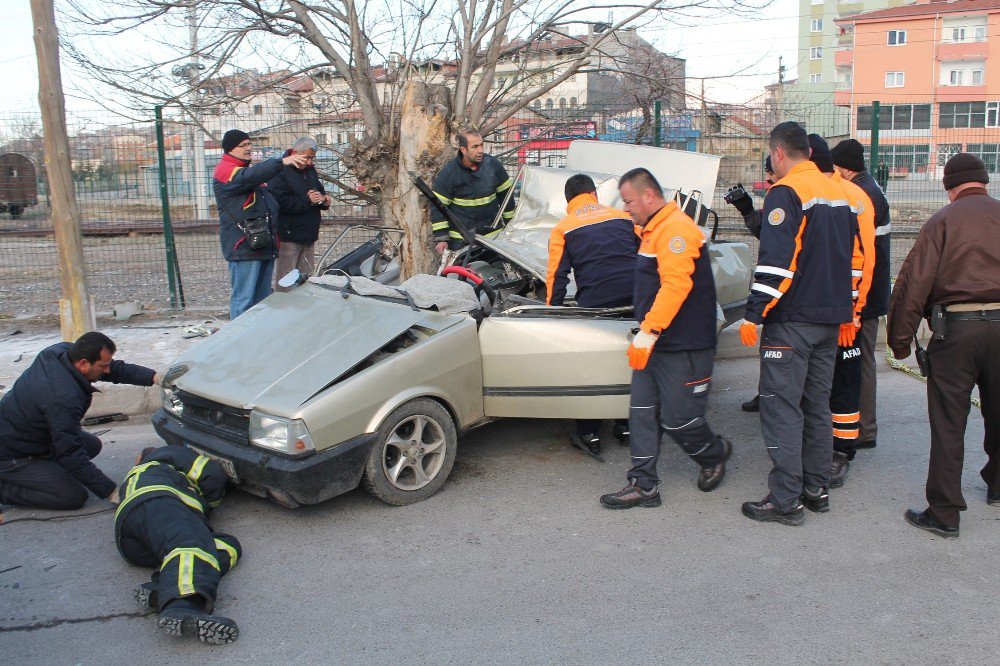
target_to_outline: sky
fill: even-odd
[[[688,88],[690,93],[700,94],[703,77],[707,97],[715,101],[739,103],[760,94],[764,86],[777,81],[778,58],[783,55],[787,79],[794,78],[797,53],[797,4],[789,0],[774,0],[771,5],[748,18],[722,14],[698,21],[692,26],[639,33],[663,51],[687,59]],[[37,113],[38,83],[30,5],[22,0],[0,0],[5,19],[0,22],[0,79],[3,83],[3,93],[0,97],[0,116],[22,112]],[[74,97],[75,90],[86,89],[88,83],[68,76],[64,66],[63,79],[68,114],[97,109],[94,102]]]

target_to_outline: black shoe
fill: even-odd
[[[805,519],[803,504],[799,503],[791,510],[787,512],[781,512],[769,499],[769,497],[757,502],[745,502],[742,506],[742,513],[751,519],[763,522],[776,522],[787,525],[794,526],[801,525]]]
[[[987,493],[987,505],[1000,505],[1000,490],[995,490],[988,488]]]
[[[855,449],[871,449],[876,448],[877,444],[876,439],[866,441],[859,441],[855,443]]]
[[[616,423],[613,428],[613,434],[618,439],[620,446],[629,446],[630,440],[629,442],[630,432],[628,427]]]
[[[593,457],[601,462],[605,460],[601,457],[602,449],[599,438],[596,434],[584,435],[579,435],[575,433],[570,435],[572,446],[579,449],[585,453]]]
[[[731,441],[724,437],[718,437],[723,446],[723,459],[716,465],[709,467],[703,467],[700,472],[697,482],[698,489],[704,492],[709,492],[713,490],[721,483],[724,478],[726,473],[726,469],[725,465],[732,453],[732,445]]]
[[[656,487],[648,492],[631,483],[620,491],[616,493],[603,495],[600,498],[600,502],[605,508],[612,509],[629,509],[637,506],[642,507],[659,507],[661,504],[661,499]]]
[[[955,538],[959,537],[959,527],[947,527],[933,518],[926,511],[920,512],[908,508],[904,515],[905,520],[912,525],[919,528],[945,538]]]
[[[820,487],[813,489],[803,485],[803,490],[800,499],[804,507],[815,513],[824,513],[830,511],[829,502],[829,493],[827,487]]]
[[[760,395],[758,393],[754,398],[741,404],[741,409],[746,412],[759,412]]]
[[[209,614],[191,604],[173,602],[160,612],[157,619],[157,626],[169,634],[175,636],[194,636],[203,642],[216,645],[233,643],[238,637],[239,630],[235,622],[227,618]]]
[[[157,595],[156,588],[153,583],[147,582],[135,587],[133,591],[133,598],[144,614],[150,614],[156,612],[157,608]]]
[[[845,483],[848,472],[850,466],[850,462],[846,453],[834,450],[833,457],[829,473],[830,477],[829,482],[829,488],[841,488]]]

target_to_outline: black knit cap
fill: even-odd
[[[244,141],[250,139],[249,134],[237,129],[231,129],[225,133],[221,143],[224,152],[228,153]]]
[[[811,149],[810,160],[814,162],[819,170],[824,173],[831,173],[834,171],[831,153],[827,143],[822,137],[814,133],[808,135],[809,144]]]
[[[945,165],[944,169],[943,184],[945,190],[949,190],[959,185],[972,182],[985,184],[989,182],[989,176],[983,161],[970,153],[958,153],[950,158]]]
[[[861,172],[866,170],[864,159],[864,148],[856,139],[847,139],[838,143],[831,151],[831,153],[834,165],[856,172]]]

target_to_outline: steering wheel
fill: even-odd
[[[485,294],[491,307],[494,303],[496,298],[495,292],[480,275],[468,268],[463,266],[454,265],[444,268],[441,272],[441,276],[447,276],[452,274],[456,274],[471,284],[478,298],[481,294]]]

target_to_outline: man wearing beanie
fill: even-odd
[[[861,328],[860,332],[862,356],[861,369],[860,430],[854,448],[875,448],[877,438],[876,393],[877,375],[875,357],[875,349],[880,318],[887,313],[890,289],[891,245],[891,224],[889,206],[883,189],[865,168],[863,145],[853,139],[847,139],[837,144],[831,152],[835,169],[844,179],[853,183],[862,189],[874,205],[875,243],[875,263],[871,286],[865,306],[861,314]]]
[[[230,319],[234,319],[270,294],[274,262],[278,252],[276,233],[278,210],[277,202],[266,189],[265,182],[279,173],[283,164],[303,168],[306,164],[305,157],[296,153],[280,159],[269,159],[255,166],[250,165],[251,142],[248,134],[240,130],[233,129],[226,132],[222,141],[223,155],[213,174],[213,186],[220,218],[220,241],[224,257],[228,261],[231,286]]]
[[[980,474],[986,485],[986,502],[1000,507],[1000,270],[1000,202],[987,194],[988,173],[982,160],[968,153],[959,153],[945,163],[943,185],[951,202],[925,222],[900,271],[891,298],[887,328],[887,343],[897,359],[906,359],[921,319],[929,315],[933,332],[928,348],[929,366],[927,391],[931,441],[926,493],[928,508],[922,512],[907,510],[903,517],[912,525],[948,539],[959,536],[959,513],[967,508],[962,491],[964,438],[973,386],[979,388],[985,431],[984,448],[989,459]]]
[[[863,343],[859,337],[861,313],[869,296],[876,256],[875,249],[874,206],[867,194],[857,185],[843,178],[835,169],[831,152],[825,140],[817,134],[810,134],[811,160],[817,164],[817,168],[840,186],[855,212],[854,253],[852,259],[852,284],[854,304],[852,321],[841,325],[830,403],[832,414],[833,442],[833,460],[830,470],[829,487],[836,488],[843,486],[852,460],[855,456],[856,441],[859,433]]]
[[[769,138],[770,156],[778,181],[765,196],[758,261],[740,334],[743,345],[756,346],[759,325],[763,324],[760,348],[760,416],[763,439],[773,467],[768,477],[769,494],[761,501],[743,503],[742,513],[753,520],[799,526],[805,520],[804,507],[819,512],[828,510],[827,488],[832,454],[832,422],[829,404],[840,325],[851,321],[853,310],[852,283],[853,234],[856,217],[841,188],[820,172],[810,157],[809,138],[801,124],[784,121],[772,130]]]

